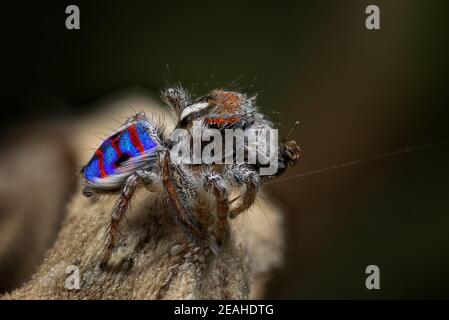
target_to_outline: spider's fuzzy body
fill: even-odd
[[[296,163],[299,157],[299,148],[294,141],[275,143],[279,146],[274,158],[277,170],[268,176],[260,175],[261,163],[249,163],[246,156],[242,162],[229,164],[224,162],[194,164],[176,163],[170,153],[173,149],[173,142],[163,135],[162,125],[153,123],[143,114],[139,113],[129,119],[117,132],[102,143],[82,171],[85,187],[83,192],[87,197],[100,192],[120,191],[121,195],[113,209],[106,255],[103,260],[103,266],[107,263],[113,250],[118,226],[125,213],[132,195],[139,184],[143,184],[152,192],[164,192],[178,220],[190,237],[211,248],[214,253],[218,253],[220,244],[225,238],[228,225],[228,217],[233,218],[245,211],[253,205],[258,191],[265,180],[278,176]],[[176,128],[188,131],[192,139],[196,139],[204,133],[213,129],[224,137],[230,129],[245,131],[253,129],[262,130],[273,130],[273,125],[255,107],[255,97],[247,97],[245,94],[223,90],[214,90],[204,97],[193,99],[179,86],[163,92],[162,97],[178,120]],[[201,224],[196,215],[199,195],[204,193],[210,194],[216,203],[216,232],[213,234]],[[227,196],[233,191],[239,191],[239,202],[234,205]],[[267,147],[259,141],[254,145],[245,146],[245,150],[258,147]],[[186,141],[184,145],[190,145],[192,141]],[[230,151],[235,155],[237,147]],[[194,123],[199,124],[199,129],[194,127]]]

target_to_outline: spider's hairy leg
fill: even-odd
[[[301,150],[296,141],[292,140],[290,141],[286,141],[279,144],[278,161],[278,171],[274,175],[265,177],[269,179],[271,178],[280,176],[297,163],[300,157]]]
[[[230,218],[233,219],[237,217],[237,216],[250,208],[255,202],[257,193],[261,185],[261,181],[259,176],[257,172],[253,169],[245,165],[234,165],[230,171],[232,175],[232,179],[237,186],[243,186],[243,192],[241,196],[241,200],[239,204],[235,207],[231,209],[230,214]]]
[[[124,216],[126,211],[129,206],[130,201],[139,183],[143,183],[147,185],[151,184],[155,181],[156,177],[155,173],[147,171],[142,170],[138,170],[132,175],[127,179],[121,190],[121,193],[116,203],[113,208],[111,218],[111,222],[108,229],[106,249],[102,262],[100,266],[102,269],[106,266],[111,256],[112,252],[114,248],[119,225]]]
[[[227,220],[229,212],[229,203],[228,192],[225,185],[223,177],[217,173],[213,173],[208,170],[205,174],[206,186],[210,187],[216,199],[217,203],[217,216],[218,220],[217,231],[217,241],[222,242],[227,230],[228,226],[228,222]]]
[[[191,101],[191,99],[188,93],[181,86],[177,86],[177,87],[167,89],[161,93],[161,97],[164,102],[169,106],[172,111],[176,114],[180,113]]]
[[[167,150],[160,151],[159,157],[161,172],[161,180],[170,200],[174,207],[176,215],[179,221],[186,230],[187,235],[200,242],[201,244],[209,246],[214,253],[219,251],[214,239],[209,236],[207,231],[194,215],[192,208],[192,204],[195,197],[191,195],[195,191],[193,187],[186,187],[191,184],[182,168],[172,163],[170,157],[170,152]],[[173,177],[176,172],[177,178]]]

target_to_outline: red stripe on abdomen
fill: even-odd
[[[134,146],[138,149],[141,154],[145,152],[144,146],[143,146],[142,142],[141,142],[136,129],[136,127],[134,124],[127,128],[130,135],[131,141]]]
[[[102,178],[106,177],[107,175],[106,171],[105,170],[104,158],[104,154],[102,150],[98,149],[95,152],[96,155],[98,159],[99,163],[100,174]]]
[[[120,149],[120,136],[113,138],[111,143],[117,155],[117,157],[120,157],[122,155],[122,151]]]

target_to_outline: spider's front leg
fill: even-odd
[[[217,238],[220,243],[222,241],[227,230],[228,224],[227,220],[229,212],[229,203],[228,192],[223,178],[220,174],[214,173],[207,169],[204,175],[206,181],[205,186],[210,187],[214,195],[217,202],[217,218],[218,216]]]
[[[169,150],[162,150],[159,154],[159,161],[161,172],[161,180],[170,200],[174,207],[178,220],[186,230],[186,232],[190,237],[211,248],[211,249],[217,255],[219,250],[214,240],[203,226],[197,219],[194,214],[194,205],[196,201],[195,192],[196,194],[196,189],[182,167],[171,162]]]
[[[120,223],[124,216],[129,205],[131,199],[134,194],[137,187],[139,183],[144,183],[145,185],[149,185],[155,182],[157,178],[155,173],[147,171],[142,170],[138,170],[127,179],[124,185],[121,190],[121,193],[118,199],[113,208],[111,218],[111,222],[108,229],[106,249],[102,262],[99,267],[104,268],[107,264],[110,258],[115,245],[116,237],[117,233],[119,232],[118,228]]]
[[[231,219],[235,218],[240,214],[247,210],[254,204],[256,197],[258,191],[261,185],[261,180],[257,172],[253,169],[245,165],[235,165],[230,169],[231,178],[237,186],[242,187],[243,185],[243,192],[241,196],[240,203],[236,207],[232,208],[229,215]]]

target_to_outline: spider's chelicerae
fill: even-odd
[[[229,218],[234,218],[247,210],[253,205],[258,191],[264,182],[280,175],[297,162],[299,155],[299,147],[295,141],[275,141],[275,145],[260,137],[245,140],[244,146],[234,145],[230,148],[216,149],[212,152],[213,161],[195,162],[179,161],[177,154],[181,151],[189,150],[187,155],[192,155],[196,139],[200,139],[203,133],[211,131],[221,134],[222,139],[214,138],[215,142],[223,142],[226,136],[235,132],[244,135],[249,132],[275,132],[272,123],[259,112],[255,104],[255,97],[249,97],[242,93],[220,90],[214,90],[205,96],[194,99],[181,86],[163,91],[162,98],[177,118],[176,130],[180,130],[189,134],[189,139],[180,140],[181,147],[170,137],[165,137],[161,124],[153,123],[142,113],[138,113],[129,119],[110,137],[103,142],[81,172],[84,184],[83,195],[88,196],[103,192],[121,192],[113,209],[108,234],[107,246],[102,265],[106,265],[112,253],[119,225],[129,205],[130,200],[139,184],[145,185],[147,189],[153,192],[164,192],[164,197],[187,234],[195,241],[210,248],[217,255],[221,244],[225,237]],[[216,231],[213,235],[201,224],[196,215],[197,196],[201,193],[210,193],[216,207]],[[262,170],[267,168],[267,158],[271,161],[275,161],[275,170],[261,175]],[[230,192],[238,191],[237,201],[229,199]],[[200,153],[208,147],[203,140],[199,143]],[[248,155],[257,148],[256,156]],[[236,156],[243,150],[243,157]],[[272,155],[267,157],[266,152]]]

